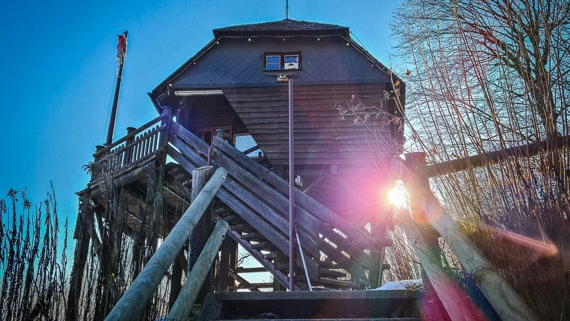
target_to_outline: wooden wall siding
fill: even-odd
[[[399,148],[391,136],[389,126],[380,127],[375,135],[361,125],[355,125],[351,119],[342,120],[335,106],[335,101],[349,99],[354,94],[358,96],[381,96],[386,85],[372,84],[358,85],[302,86],[294,85],[295,160],[298,165],[341,164],[363,165],[371,163],[376,159],[394,156]],[[288,164],[288,89],[286,84],[278,87],[250,88],[236,88],[224,90],[226,97],[243,122],[273,165]]]
[[[184,107],[177,111],[177,122],[181,124],[186,128],[194,132],[204,128],[214,128],[233,127],[232,133],[240,133],[246,131],[243,124],[227,100],[223,95],[211,95],[209,96],[200,96],[184,97],[180,105]]]
[[[256,86],[275,86],[275,76],[263,74],[264,52],[301,52],[302,58],[302,70],[295,77],[296,81],[301,84],[366,83],[389,83],[391,78],[377,67],[352,46],[347,46],[345,40],[338,36],[333,37],[324,37],[319,41],[314,37],[298,37],[288,38],[285,42],[280,38],[270,37],[252,38],[251,43],[245,38],[223,38],[203,56],[187,65],[178,76],[174,77],[170,82],[173,89],[247,87]]]

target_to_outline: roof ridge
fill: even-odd
[[[282,20],[273,21],[250,24],[237,25],[219,28],[213,30],[214,35],[216,38],[224,36],[253,36],[266,35],[270,36],[281,35],[328,35],[337,34],[349,37],[349,28],[343,26],[331,24],[316,22],[297,20],[287,18]]]

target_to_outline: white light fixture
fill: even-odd
[[[288,81],[289,78],[287,74],[281,73],[277,75],[276,81],[279,82],[284,82]]]
[[[178,90],[174,91],[174,95],[177,96],[197,96],[218,95],[223,95],[223,91],[220,89],[216,89],[212,90]]]

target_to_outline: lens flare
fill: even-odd
[[[409,196],[405,188],[401,182],[396,182],[395,186],[388,191],[387,196],[388,201],[393,205],[400,208],[403,208],[407,206],[409,198]]]
[[[497,236],[515,243],[527,248],[535,253],[539,257],[552,257],[557,255],[559,251],[557,246],[543,233],[541,239],[536,239],[532,238],[509,231],[497,228],[491,227],[487,227]]]

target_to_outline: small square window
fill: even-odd
[[[266,55],[265,60],[265,69],[268,70],[281,70],[281,56],[279,55]]]
[[[295,69],[299,69],[299,55],[284,55],[284,68],[282,69],[288,70]]]

